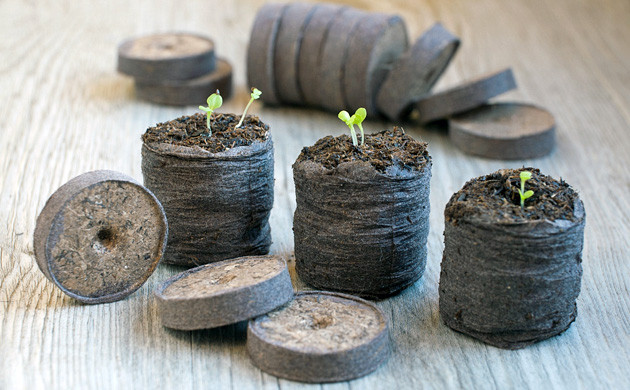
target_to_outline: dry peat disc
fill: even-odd
[[[349,380],[363,376],[375,370],[388,358],[390,350],[387,322],[381,310],[373,304],[351,295],[317,291],[298,293],[293,301],[279,309],[250,321],[248,328],[247,343],[247,350],[254,364],[262,370],[276,376],[303,382],[333,382]]]
[[[516,88],[516,83],[511,69],[508,68],[501,71],[485,74],[458,86],[434,94],[428,95],[418,100],[415,106],[418,112],[418,116],[421,123],[427,123],[434,120],[441,119],[478,107],[495,97]]]
[[[213,328],[243,321],[269,312],[284,304],[293,298],[294,293],[286,263],[282,258],[275,256],[248,256],[204,265],[183,272],[169,279],[157,288],[155,293],[163,325],[172,329],[191,330]]]
[[[536,158],[545,156],[553,150],[555,143],[555,121],[553,115],[545,109],[528,104],[516,103],[497,103],[484,105],[478,108],[449,119],[449,137],[460,149],[468,153],[489,158],[510,160]]]
[[[185,33],[168,33],[164,34],[157,34],[140,37],[123,42],[118,49],[118,71],[125,74],[132,76],[137,80],[148,82],[160,82],[164,80],[185,80],[200,77],[214,70],[215,64],[214,44],[212,40],[198,35]]]
[[[85,303],[102,303],[120,300],[138,289],[153,272],[163,254],[166,245],[167,225],[165,214],[160,203],[150,191],[126,175],[112,171],[92,171],[74,178],[59,188],[48,200],[37,220],[34,236],[34,248],[36,260],[42,272],[66,294]]]
[[[232,93],[232,66],[225,60],[221,59],[217,59],[217,65],[214,71],[203,76],[189,80],[163,80],[158,83],[149,83],[137,80],[135,84],[137,97],[143,100],[159,104],[179,106],[192,105],[205,105],[208,96],[218,90],[224,99],[228,99]]]

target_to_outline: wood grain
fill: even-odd
[[[630,91],[627,66],[630,61],[630,4],[626,1],[577,2],[566,0],[547,2],[482,0],[476,1],[392,1],[345,0],[345,4],[373,11],[402,14],[413,40],[438,19],[462,40],[460,51],[436,86],[436,90],[502,67],[512,66],[519,79],[519,89],[505,97],[549,108],[557,120],[557,149],[543,159],[507,162],[480,159],[460,152],[443,133],[407,123],[405,130],[428,143],[433,160],[427,268],[422,280],[398,296],[378,303],[390,322],[393,348],[390,360],[375,373],[348,383],[321,386],[325,389],[458,389],[541,388],[564,389],[626,388],[630,371],[630,253],[627,242],[630,231],[630,155]],[[43,6],[15,0],[0,1],[0,14],[8,16],[0,26],[0,97],[0,252],[0,389],[111,389],[173,388],[298,389],[304,386],[262,373],[247,360],[244,325],[194,332],[171,332],[161,326],[152,292],[157,285],[182,269],[161,264],[145,285],[122,302],[92,306],[78,305],[48,282],[35,263],[31,241],[37,215],[54,190],[74,176],[92,169],[118,170],[140,180],[140,136],[150,125],[196,111],[192,108],[159,107],[133,99],[133,80],[116,73],[116,46],[125,38],[162,31],[194,31],[213,38],[217,51],[234,65],[235,96],[218,111],[240,113],[250,96],[246,80],[246,46],[256,10],[263,4],[263,0],[164,2],[114,0],[106,3],[61,0]],[[441,323],[438,313],[438,277],[443,245],[443,209],[450,196],[468,179],[503,168],[515,168],[530,164],[553,176],[568,180],[581,194],[586,210],[583,284],[576,322],[562,335],[518,351],[503,351],[454,332]],[[273,238],[272,253],[288,257],[294,245],[291,228],[295,199],[291,165],[303,147],[328,134],[339,135],[348,128],[332,114],[314,110],[264,107],[256,101],[250,110],[271,125],[276,148],[274,208],[270,218]],[[382,130],[391,123],[367,121],[366,132]]]

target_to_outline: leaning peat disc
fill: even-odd
[[[246,320],[269,312],[284,304],[293,298],[294,293],[286,263],[282,258],[275,256],[248,256],[204,265],[183,272],[169,279],[157,288],[155,294],[157,298],[162,324],[167,327],[175,329],[186,330],[213,328]]]
[[[150,191],[126,175],[112,171],[92,171],[74,178],[59,188],[49,199],[38,217],[34,234],[34,251],[38,265],[44,274],[66,294],[85,303],[102,303],[120,300],[138,289],[153,272],[163,254],[166,245],[167,231],[166,217],[160,203]]]
[[[262,91],[261,99],[264,103],[271,104],[279,104],[280,100],[275,87],[274,59],[276,48],[276,42],[281,19],[287,7],[287,4],[271,3],[265,5],[257,12],[251,32],[247,53],[247,77],[249,85],[257,88]]]
[[[471,80],[463,84],[447,90],[421,98],[415,105],[418,112],[418,117],[421,123],[426,123],[434,120],[441,119],[481,106],[492,98],[516,88],[516,83],[511,69],[508,68],[501,71],[487,74]]]
[[[473,110],[449,119],[449,135],[454,144],[467,153],[489,158],[510,160],[536,158],[547,155],[553,150],[555,143],[555,121],[553,115],[545,109],[531,105],[518,103],[499,103],[485,105]]]
[[[276,376],[303,382],[333,382],[349,380],[363,376],[373,371],[388,359],[390,348],[387,322],[381,310],[373,304],[359,298],[349,295],[317,291],[310,291],[297,294],[294,300],[284,307],[251,321],[248,326],[247,345],[248,353],[254,364],[262,370]]]
[[[343,80],[343,89],[345,100],[345,107],[353,112],[360,107],[366,108],[368,115],[377,115],[375,104],[376,94],[386,76],[391,65],[407,48],[408,42],[405,24],[402,18],[396,15],[373,13],[368,16],[361,22],[356,25],[349,41],[347,59],[344,65]]]
[[[440,23],[436,23],[428,30],[398,59],[394,62],[392,68],[381,85],[377,97],[377,106],[380,112],[392,120],[397,121],[403,119],[411,110],[413,104],[419,98],[431,90],[456,53],[460,43],[459,39],[443,27]]]
[[[204,105],[209,95],[219,90],[223,99],[228,99],[232,93],[232,66],[225,60],[221,59],[217,59],[217,65],[214,71],[201,77],[189,80],[178,81],[172,80],[164,80],[158,83],[148,83],[136,80],[135,84],[136,88],[136,96],[140,99],[159,104],[179,106],[192,105]]]
[[[129,40],[121,44],[118,49],[118,71],[134,77],[137,80],[141,80],[145,82],[161,82],[165,80],[185,80],[199,77],[214,70],[215,64],[214,44],[212,40],[201,36],[185,33],[165,33],[145,36]]]

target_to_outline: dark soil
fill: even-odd
[[[166,143],[184,146],[198,146],[212,153],[222,152],[238,146],[246,146],[258,141],[263,141],[267,139],[269,134],[269,126],[261,121],[257,116],[247,115],[242,126],[234,129],[241,117],[231,114],[213,113],[211,121],[212,134],[209,138],[205,113],[197,113],[190,116],[185,116],[148,128],[142,137],[143,143]]]
[[[578,194],[563,180],[558,181],[534,168],[522,168],[513,170],[507,169],[498,171],[491,174],[473,179],[466,183],[463,188],[452,196],[445,209],[445,216],[446,220],[453,223],[470,218],[496,223],[514,223],[539,220],[566,220],[575,221],[574,208],[575,202],[578,198]],[[532,172],[532,178],[525,183],[525,190],[534,190],[534,195],[525,201],[525,207],[521,209],[519,196],[520,180],[519,173],[524,170]]]
[[[428,154],[426,143],[417,141],[405,134],[404,130],[398,126],[392,129],[365,135],[365,143],[356,147],[352,144],[351,136],[345,134],[337,137],[327,136],[319,140],[312,146],[303,148],[296,162],[310,160],[321,164],[328,169],[334,169],[341,163],[359,160],[369,162],[377,171],[384,173],[388,167],[392,166],[412,170],[420,170],[425,167],[430,158]],[[360,135],[357,131],[357,136],[360,144]]]

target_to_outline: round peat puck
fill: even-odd
[[[214,44],[212,40],[201,36],[187,33],[167,33],[150,35],[132,39],[124,42],[118,47],[118,71],[125,74],[132,76],[137,80],[148,82],[161,82],[165,80],[185,80],[199,77],[214,70],[215,64]]]
[[[327,292],[310,291],[297,294],[294,300],[282,308],[250,321],[248,328],[247,343],[247,350],[254,364],[262,370],[276,376],[303,382],[333,382],[349,380],[363,376],[373,371],[388,359],[390,348],[387,322],[381,310],[373,304],[354,296]]]
[[[460,43],[459,39],[443,27],[440,23],[436,23],[428,30],[401,56],[393,64],[392,68],[379,88],[377,98],[377,106],[380,111],[391,120],[396,121],[403,119],[411,110],[414,102],[429,91],[433,87],[456,53]]]
[[[301,91],[299,90],[297,71],[297,63],[301,45],[303,38],[303,31],[313,14],[316,6],[312,3],[294,3],[288,5],[281,19],[274,54],[274,76],[276,89],[279,98],[283,103],[301,104],[303,100]]]
[[[273,3],[263,5],[257,12],[251,32],[247,54],[247,76],[248,82],[251,87],[255,87],[262,91],[261,99],[264,103],[271,104],[279,104],[280,100],[275,85],[274,59],[276,48],[276,42],[282,16],[287,8],[287,4]]]
[[[213,328],[243,321],[269,312],[284,304],[293,298],[294,293],[286,263],[282,258],[275,256],[248,256],[204,265],[186,271],[174,276],[166,281],[157,288],[155,294],[157,298],[162,324],[167,327],[182,330],[191,330]]]
[[[494,97],[502,94],[516,88],[516,83],[511,69],[504,70],[487,74],[471,80],[463,84],[441,92],[423,97],[415,104],[420,122],[425,123],[444,118],[478,107]]]
[[[369,115],[377,115],[375,104],[376,94],[384,80],[392,63],[407,49],[408,43],[406,29],[403,19],[396,15],[390,15],[378,13],[371,13],[355,26],[348,45],[348,52],[343,73],[343,90],[345,98],[345,107],[353,111],[363,106]]]
[[[217,66],[214,71],[210,73],[195,79],[178,81],[172,80],[163,80],[158,83],[149,83],[138,80],[135,81],[136,91],[136,96],[140,99],[154,103],[167,105],[180,106],[204,104],[209,96],[218,89],[224,99],[228,99],[232,93],[232,66],[225,60],[221,59],[217,59]]]
[[[498,103],[484,105],[468,112],[449,118],[449,135],[454,144],[464,152],[488,158],[513,160],[543,157],[553,150],[555,143],[555,121],[553,115],[545,109],[528,104],[514,103]]]
[[[126,175],[112,171],[92,171],[74,178],[59,188],[49,199],[38,217],[34,234],[34,251],[38,265],[44,274],[66,294],[85,303],[102,303],[120,300],[137,290],[153,272],[164,252],[168,229],[165,215],[160,203],[150,191]]]

